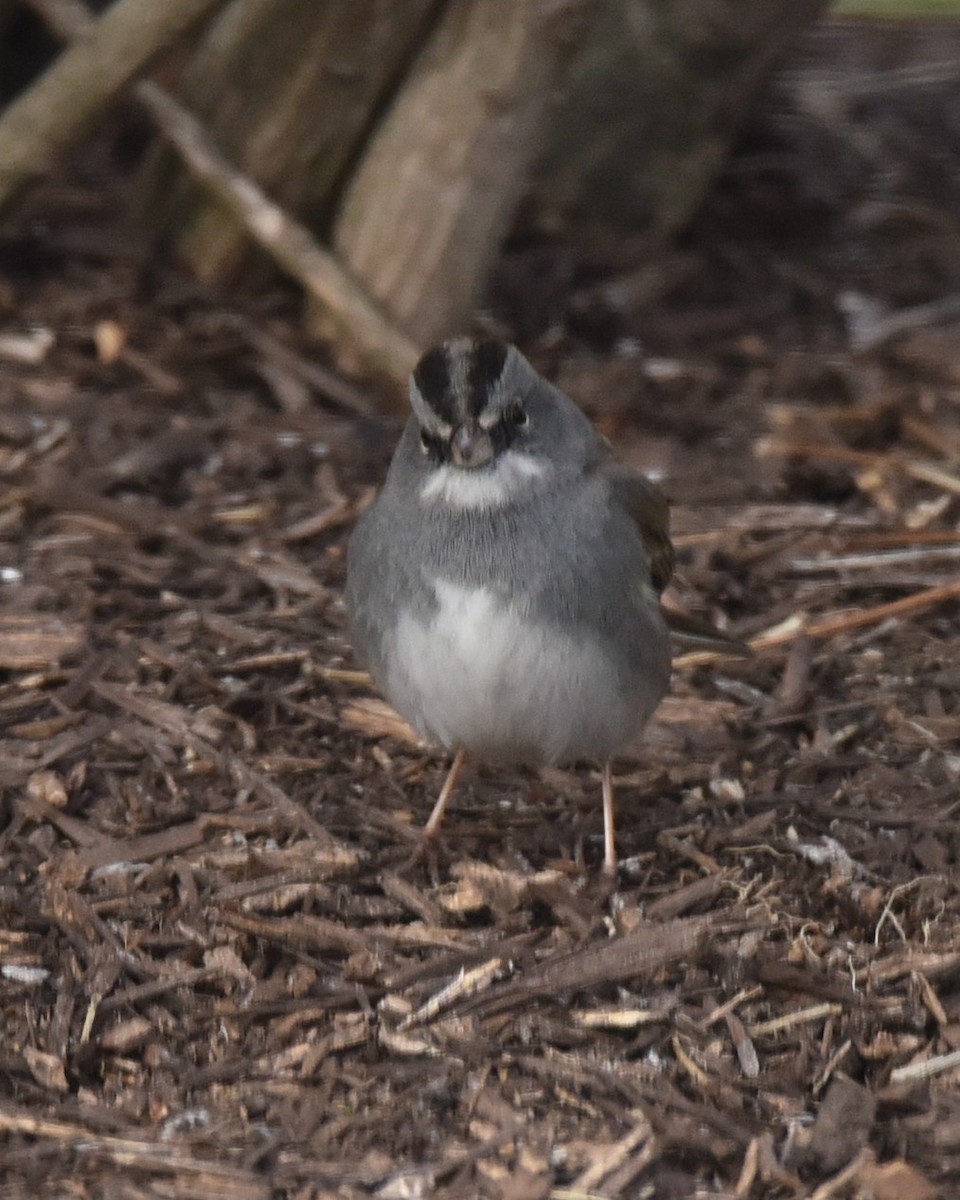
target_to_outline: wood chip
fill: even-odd
[[[83,647],[85,640],[85,630],[82,626],[45,614],[36,613],[26,614],[0,613],[0,668],[15,670],[34,670],[54,667],[76,655]]]

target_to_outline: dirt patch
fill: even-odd
[[[956,29],[902,33],[840,24],[810,40],[685,243],[650,267],[642,250],[585,230],[510,245],[493,291],[495,313],[542,368],[578,397],[628,460],[658,473],[672,498],[681,566],[673,598],[758,645],[751,661],[683,658],[640,758],[620,769],[621,891],[607,904],[591,891],[602,852],[598,776],[593,770],[475,774],[452,807],[435,868],[403,869],[444,774],[443,758],[416,744],[350,663],[339,599],[348,529],[381,474],[398,430],[362,387],[328,371],[296,332],[296,298],[276,285],[230,298],[207,294],[149,257],[116,217],[124,183],[99,142],[0,239],[0,787],[0,1158],[4,1195],[295,1197],[868,1197],[903,1200],[955,1195],[960,1185],[960,910],[957,805],[960,783],[960,358]]]

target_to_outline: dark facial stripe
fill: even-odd
[[[467,381],[469,412],[474,417],[479,417],[486,406],[491,390],[502,374],[507,355],[507,347],[496,340],[485,340],[476,343],[472,352]]]
[[[451,425],[456,423],[457,418],[450,385],[451,381],[447,355],[444,346],[439,346],[425,353],[416,366],[413,375],[416,386],[431,408],[441,420]]]

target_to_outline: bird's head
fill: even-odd
[[[445,342],[422,356],[410,379],[410,401],[419,425],[422,450],[433,462],[468,471],[485,469],[507,450],[520,446],[531,421],[525,402],[538,377],[518,351],[495,340],[460,338]]]

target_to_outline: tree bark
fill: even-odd
[[[320,246],[305,227],[267,197],[257,185],[227,162],[196,117],[152,80],[138,80],[131,92],[173,146],[206,195],[218,202],[241,225],[246,235],[263,247],[280,267],[288,272],[323,309],[342,364],[388,380],[393,384],[403,383],[416,361],[418,349],[394,329],[326,250]],[[83,0],[29,0],[55,34],[69,43],[92,35],[95,23]]]
[[[534,207],[543,223],[551,226],[574,217],[660,234],[675,232],[690,219],[720,168],[761,87],[800,34],[828,6],[829,0],[606,0],[574,69],[532,189]]]
[[[274,200],[305,218],[316,229],[322,229],[330,214],[336,189],[356,156],[383,99],[403,71],[410,56],[436,14],[439,0],[234,0],[208,30],[189,63],[179,96],[203,121],[232,164],[263,186]],[[222,206],[184,177],[175,158],[159,149],[144,173],[140,203],[148,221],[197,275],[208,280],[228,278],[242,261],[246,240],[243,229]]]
[[[89,34],[66,50],[40,78],[0,114],[0,210],[26,181],[48,169],[60,151],[76,139],[89,122],[104,109],[122,87],[187,30],[224,0],[121,0],[117,0],[91,28]]]
[[[234,0],[206,33],[185,74],[182,93],[210,130],[229,160],[312,229],[328,236],[345,268],[411,344],[420,347],[464,327],[476,304],[521,197],[531,189],[541,220],[597,220],[664,235],[688,222],[721,165],[759,89],[780,57],[829,0],[323,0]],[[185,177],[178,163],[163,155],[148,172],[149,216],[201,278],[222,280],[238,265],[247,239],[234,213]],[[339,335],[316,304],[309,312],[316,333]]]
[[[437,29],[414,65],[393,105],[382,119],[346,193],[335,229],[335,245],[346,266],[416,342],[426,344],[461,328],[470,313],[509,224],[547,130],[556,93],[596,0],[455,0],[447,6]]]

